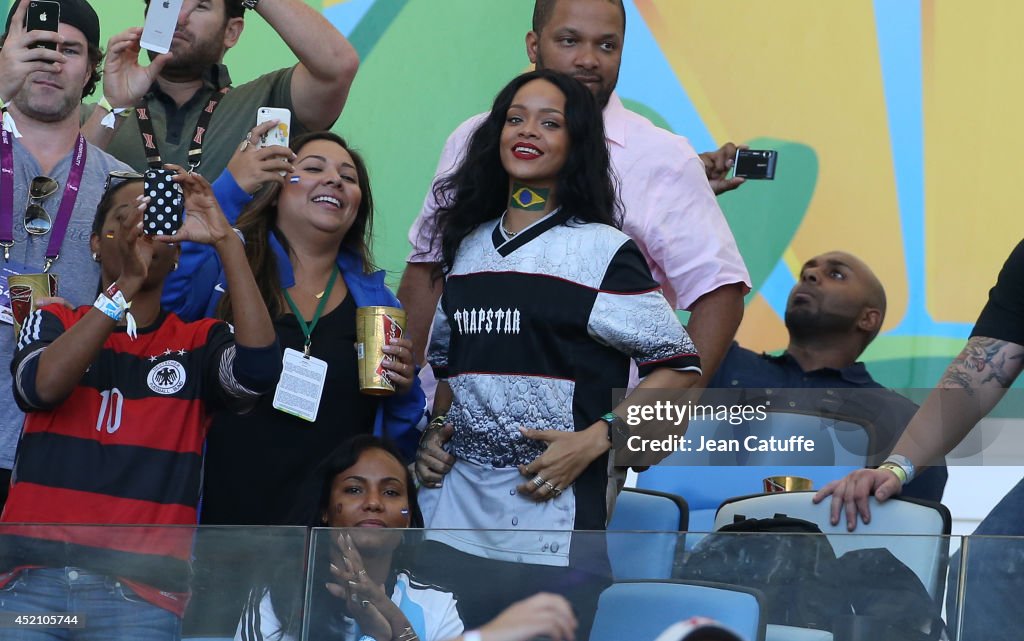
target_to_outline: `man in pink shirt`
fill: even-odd
[[[716,200],[709,178],[719,192],[738,186],[741,180],[725,180],[732,144],[702,159],[684,138],[654,126],[649,120],[626,109],[614,90],[618,76],[625,30],[625,12],[620,0],[536,0],[532,30],[526,36],[527,55],[536,66],[572,75],[589,87],[604,109],[606,137],[624,208],[623,230],[637,242],[668,299],[676,308],[692,312],[687,328],[701,355],[707,381],[730,345],[743,313],[743,296],[750,288],[749,276],[730,230]],[[421,361],[442,282],[433,278],[441,251],[431,243],[438,204],[432,189],[408,236],[413,247],[397,294],[409,315],[409,331]],[[449,136],[438,165],[437,177],[452,171],[461,159],[470,137],[486,113],[465,121]]]

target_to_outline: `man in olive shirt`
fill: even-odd
[[[184,0],[169,55],[152,55],[149,66],[139,65],[141,28],[131,28],[110,39],[104,69],[104,98],[82,127],[89,141],[139,170],[165,162],[191,167],[210,180],[216,179],[255,123],[258,107],[286,108],[292,111],[291,134],[330,128],[341,113],[360,61],[354,47],[318,12],[301,0]],[[225,52],[237,43],[244,28],[244,9],[254,9],[281,37],[300,61],[294,67],[277,70],[234,88],[227,69],[222,63]]]

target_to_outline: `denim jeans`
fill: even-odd
[[[966,587],[963,622],[964,626],[960,641],[1019,641],[1024,633],[1024,610],[1021,606],[1021,595],[1024,588],[1024,542],[1004,539],[972,539],[968,542]],[[981,536],[1024,536],[1024,480],[1020,480],[1000,501],[979,525],[973,534]],[[957,629],[956,610],[957,586],[961,555],[959,551],[951,558],[947,596],[947,622],[952,633]]]
[[[27,569],[0,591],[0,613],[45,614],[68,613],[84,617],[85,625],[80,629],[13,627],[0,630],[0,637],[5,641],[176,641],[181,637],[179,616],[144,601],[133,591],[116,578],[76,568]]]

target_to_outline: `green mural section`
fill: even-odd
[[[528,67],[523,38],[530,23],[532,1],[481,2],[477,0],[410,0],[396,16],[363,60],[348,103],[336,128],[368,159],[376,207],[374,250],[378,264],[391,272],[390,282],[396,283],[408,252],[407,231],[422,205],[447,136],[465,119],[488,108],[492,97],[508,80]],[[464,25],[489,25],[485,32],[477,28],[450,29],[453,19]],[[358,37],[372,11],[356,29],[352,40]]]
[[[818,180],[818,158],[808,145],[771,138],[757,138],[745,142],[752,149],[773,149],[778,151],[778,164],[775,181],[752,180],[745,183],[742,188],[721,196],[719,201],[751,276],[752,286],[748,299],[754,296],[782,258],[804,219]],[[753,215],[760,220],[750,220]]]

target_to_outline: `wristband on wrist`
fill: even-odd
[[[94,305],[98,309],[117,322],[126,319],[127,323],[127,332],[130,338],[134,340],[137,336],[137,325],[133,316],[130,311],[131,306],[131,302],[127,300],[115,282],[114,282],[101,294]],[[116,314],[111,312],[116,310]]]
[[[462,637],[463,641],[483,641],[482,634],[477,630],[472,630],[474,631],[465,632]]]
[[[18,130],[13,118],[8,109],[9,103],[0,97],[0,127],[9,132],[16,138],[21,138],[22,136]]]
[[[109,113],[101,119],[101,125],[110,129],[115,129],[116,117],[127,118],[129,115],[127,108],[113,108],[105,96],[101,96],[96,106],[105,110]]]
[[[93,306],[114,321],[119,323],[124,317],[124,308],[114,301],[103,292],[97,298]]]
[[[907,483],[907,477],[905,471],[899,466],[892,463],[883,463],[877,469],[891,471],[898,479],[903,486]]]
[[[916,469],[913,463],[905,456],[894,454],[887,457],[879,467],[886,469],[899,468],[903,475],[894,471],[901,480],[902,485],[910,483],[915,477],[916,473]]]

